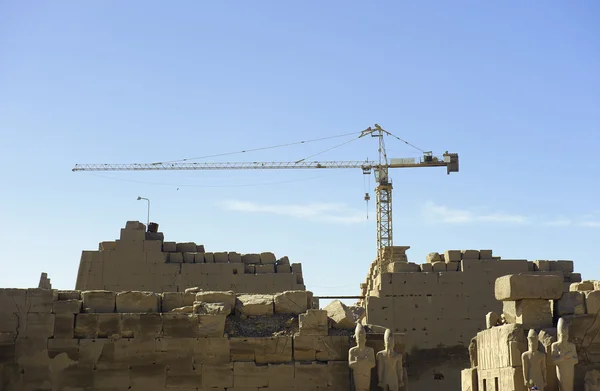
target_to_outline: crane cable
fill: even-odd
[[[340,144],[334,146],[322,151],[306,157],[295,162],[295,163],[299,163],[305,161],[305,160],[324,153],[330,151],[334,149],[350,143],[354,141],[358,140],[358,138],[354,138],[350,140]]]
[[[427,152],[422,149],[397,136],[389,132],[387,132],[388,134],[389,135],[406,144],[407,145],[412,147],[418,150],[423,153]]]
[[[187,158],[176,160],[161,162],[151,163],[156,164],[175,163],[201,159],[217,157],[256,151],[271,149],[290,146],[331,139],[360,134],[362,132],[351,132],[348,133],[337,135],[314,139],[282,144],[239,151],[212,155],[208,155],[199,157]]]

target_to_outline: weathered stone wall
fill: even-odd
[[[498,279],[495,284],[496,298],[502,301],[505,324],[490,322],[485,330],[478,332],[473,342],[471,365],[462,371],[462,391],[502,390],[525,391],[521,356],[527,349],[527,334],[529,329],[536,330],[539,340],[538,350],[546,355],[546,391],[558,391],[559,385],[551,355],[551,344],[557,341],[557,324],[559,318],[563,318],[569,329],[569,341],[575,344],[577,350],[578,362],[575,366],[575,390],[583,390],[587,372],[600,369],[600,283],[596,281],[586,281],[571,284],[568,292],[561,292],[560,278],[548,278],[541,275],[520,275],[509,275]]]
[[[366,323],[388,327],[394,331],[406,334],[407,348],[432,349],[441,345],[449,347],[459,345],[467,346],[471,338],[479,331],[484,329],[485,324],[483,316],[490,311],[502,312],[502,303],[496,300],[494,294],[494,283],[497,278],[505,275],[517,273],[533,273],[557,275],[563,279],[563,290],[568,292],[570,283],[582,281],[580,274],[573,272],[573,261],[546,261],[504,260],[493,256],[491,251],[465,250],[467,251],[446,251],[444,257],[437,253],[428,255],[429,263],[420,264],[404,262],[389,263],[387,271],[379,275],[377,264],[373,261],[365,283],[361,285],[366,307]],[[444,262],[438,260],[446,258]]]
[[[235,252],[206,252],[204,246],[189,242],[185,243],[163,242],[163,233],[154,233],[146,232],[145,225],[138,222],[129,222],[121,232],[119,240],[100,243],[98,251],[82,251],[76,285],[76,289],[83,290],[103,289],[116,291],[129,290],[160,292],[182,292],[189,287],[198,287],[209,290],[232,290],[237,292],[260,293],[272,293],[290,290],[305,290],[300,262],[290,264],[288,257],[277,259],[273,253],[267,252],[259,254],[242,254]]]
[[[310,292],[300,291],[269,295],[242,295],[237,297],[230,292],[169,293],[92,291],[62,291],[39,289],[0,289],[0,391],[53,390],[128,390],[147,391],[176,389],[181,391],[204,390],[252,391],[307,390],[348,390],[350,376],[347,359],[351,339],[348,334],[330,328],[326,311],[307,309],[311,299]]]

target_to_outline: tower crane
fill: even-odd
[[[459,171],[459,161],[458,154],[445,152],[441,157],[435,156],[430,152],[423,152],[422,158],[394,158],[388,159],[385,147],[384,136],[392,136],[398,138],[376,124],[360,132],[359,138],[368,136],[378,138],[378,152],[379,158],[377,162],[369,161],[306,161],[302,160],[294,162],[220,162],[216,163],[170,162],[131,164],[76,164],[72,171],[148,171],[169,170],[173,171],[190,170],[224,170],[265,169],[269,170],[290,169],[339,169],[360,168],[365,175],[373,172],[377,183],[376,190],[377,244],[377,259],[380,266],[385,262],[392,259],[393,244],[392,227],[392,183],[388,175],[389,168],[443,167],[447,167],[447,174]],[[368,200],[368,193],[364,198]]]

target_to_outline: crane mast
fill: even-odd
[[[378,162],[367,161],[332,161],[310,162],[302,160],[294,162],[228,162],[206,163],[178,162],[164,162],[133,164],[76,164],[72,171],[149,171],[168,170],[172,171],[189,170],[222,170],[267,169],[273,170],[284,169],[338,169],[361,168],[364,174],[369,174],[373,171],[377,184],[376,190],[377,240],[377,258],[380,269],[393,259],[392,208],[392,184],[388,175],[390,168],[441,167],[447,167],[447,174],[459,171],[459,165],[458,154],[445,152],[442,157],[436,157],[430,152],[423,152],[423,156],[418,161],[414,158],[394,159],[388,160],[385,145],[384,135],[396,137],[376,124],[373,128],[369,127],[361,132],[358,138],[369,136],[378,138]]]

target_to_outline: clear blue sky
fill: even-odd
[[[253,1],[181,1],[167,4],[159,1],[38,2],[9,0],[0,2],[0,89],[1,261],[0,287],[36,287],[40,272],[47,271],[56,288],[73,288],[82,249],[96,249],[98,242],[115,239],[127,220],[146,220],[146,204],[135,200],[138,195],[152,199],[151,217],[171,241],[197,241],[209,251],[272,252],[302,262],[308,288],[319,294],[357,294],[376,251],[374,202],[369,205],[369,220],[363,197],[367,187],[374,201],[374,179],[366,180],[360,170],[118,173],[72,173],[74,163],[150,162],[211,155],[359,131],[375,123],[425,150],[458,152],[462,171],[449,176],[441,169],[393,170],[395,245],[410,245],[409,260],[423,264],[427,252],[449,249],[493,249],[496,255],[511,259],[572,259],[585,279],[599,279],[598,242],[600,235],[600,158],[600,4],[595,1],[470,2],[466,1]],[[297,146],[207,159],[219,161],[293,161],[319,152],[349,139],[341,138]],[[359,140],[315,157],[324,160],[377,158],[375,140]],[[389,156],[419,156],[416,150],[389,139]]]

